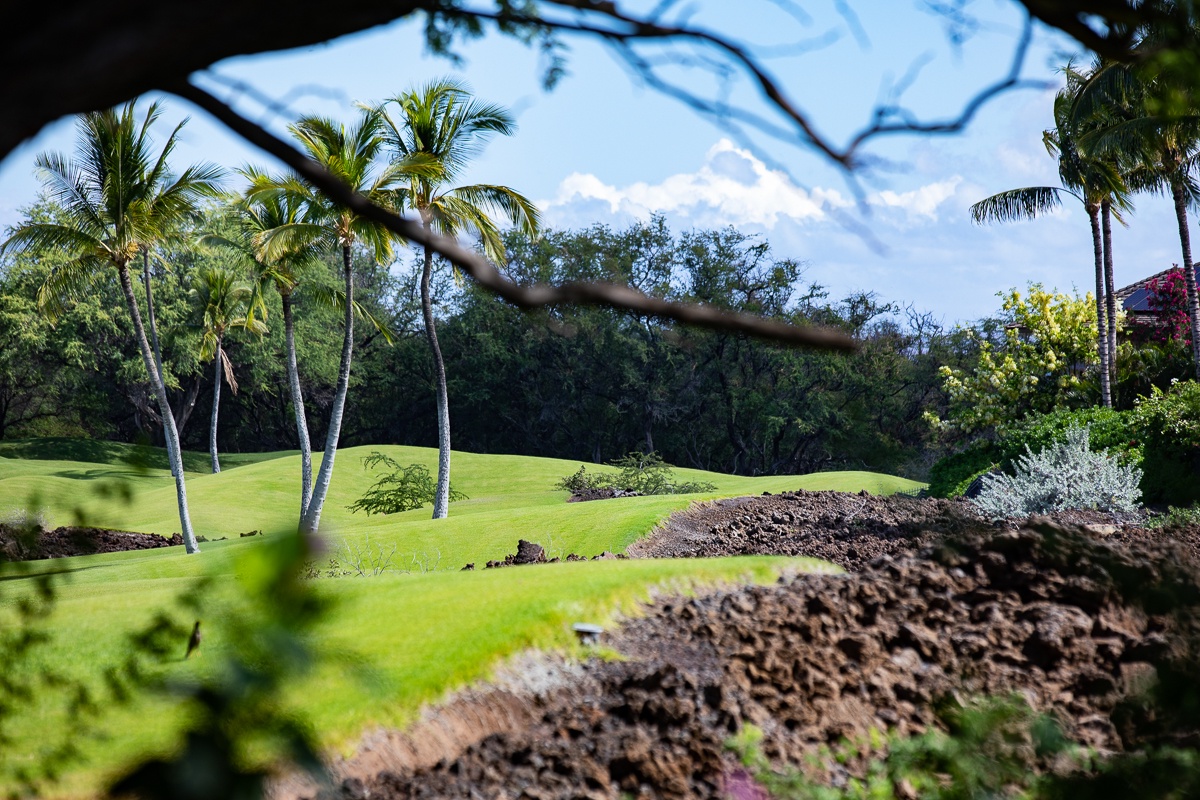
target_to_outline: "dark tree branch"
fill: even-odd
[[[803,327],[751,315],[728,312],[711,306],[673,302],[649,296],[627,286],[595,282],[572,282],[557,286],[541,284],[522,286],[505,277],[481,255],[465,248],[452,239],[429,233],[420,224],[371,203],[285,141],[240,115],[222,101],[200,88],[186,83],[163,88],[204,109],[246,140],[277,158],[336,202],[386,227],[397,235],[431,249],[456,265],[483,287],[515,305],[526,309],[561,304],[602,305],[707,328],[737,332],[790,344],[846,351],[856,348],[853,339],[834,329],[814,326]]]
[[[182,84],[191,74],[225,58],[315,44],[421,13],[427,17],[427,37],[436,50],[476,32],[481,21],[496,24],[503,33],[538,42],[557,33],[593,35],[627,46],[642,41],[684,41],[714,48],[751,79],[788,124],[790,141],[804,144],[851,171],[862,143],[874,137],[896,133],[943,134],[963,129],[981,105],[1001,93],[1026,85],[1017,71],[983,89],[956,115],[944,121],[920,122],[892,108],[878,108],[874,120],[845,146],[837,146],[819,133],[815,124],[762,64],[763,55],[723,34],[683,22],[668,24],[662,21],[675,4],[663,1],[641,17],[620,9],[617,3],[592,0],[541,0],[534,17],[497,2],[466,7],[465,0],[342,0],[335,15],[328,13],[328,4],[312,0],[294,0],[283,15],[274,4],[224,0],[162,3],[157,0],[65,0],[59,3],[26,4],[10,8],[9,32],[0,51],[0,103],[7,111],[0,119],[0,158],[48,123],[66,115],[109,107],[166,84]],[[1156,50],[1138,47],[1139,25],[1159,22],[1169,32],[1155,47],[1187,52],[1191,46],[1187,4],[1165,0],[1019,0],[1032,17],[1071,35],[1097,53],[1116,61],[1150,58]],[[799,23],[809,17],[791,0],[765,0],[789,12]],[[861,37],[845,0],[832,0],[856,37]],[[728,110],[726,104],[692,95],[693,107]],[[756,125],[763,120],[745,118],[746,125]]]

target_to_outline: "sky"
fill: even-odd
[[[493,34],[459,47],[460,65],[425,53],[419,25],[404,21],[308,48],[223,61],[193,79],[279,133],[294,116],[316,112],[350,122],[357,101],[378,101],[435,78],[451,75],[466,81],[480,98],[510,107],[520,126],[515,136],[493,139],[462,180],[509,185],[536,200],[551,227],[621,226],[662,213],[675,231],[731,225],[767,240],[776,256],[806,262],[805,279],[824,285],[834,299],[862,290],[955,324],[996,312],[999,292],[1036,281],[1064,291],[1086,291],[1094,280],[1088,219],[1074,200],[1042,220],[981,227],[969,221],[969,205],[995,192],[1022,186],[1057,185],[1056,164],[1042,146],[1041,131],[1050,125],[1056,71],[1075,50],[1072,41],[1038,28],[1023,75],[1044,82],[1043,88],[1009,92],[985,105],[963,134],[947,137],[896,137],[877,141],[868,151],[885,165],[854,180],[796,140],[729,130],[642,82],[605,46],[590,39],[568,39],[568,74],[552,92],[541,88],[539,55],[518,42]],[[966,6],[982,23],[959,44],[924,0],[813,0],[798,5],[788,0],[699,0],[678,8],[692,23],[720,31],[754,48],[795,102],[815,119],[820,130],[841,145],[867,122],[878,99],[905,82],[904,105],[925,119],[953,118],[972,94],[1007,72],[1022,19],[1018,5],[1000,0],[975,0]],[[1129,284],[1181,260],[1171,205],[1164,198],[1140,197],[1135,212],[1113,234],[1117,286]],[[278,166],[179,98],[167,97],[162,131],[189,116],[174,164],[210,161],[231,168],[250,163]],[[52,124],[0,163],[0,230],[16,223],[40,191],[33,160],[42,151],[70,152],[75,138],[72,119]],[[732,99],[750,110],[770,114],[753,84],[741,77],[726,87]],[[712,80],[694,67],[679,66],[666,73],[697,93],[712,91]],[[255,101],[259,94],[287,106],[280,112]],[[255,93],[230,88],[240,82]]]

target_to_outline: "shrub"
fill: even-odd
[[[1163,513],[1152,518],[1147,522],[1145,527],[1152,529],[1166,529],[1178,527],[1186,527],[1200,525],[1200,507],[1195,506],[1182,508],[1171,506]]]
[[[976,475],[991,469],[1004,459],[996,442],[989,440],[981,440],[970,445],[967,449],[941,459],[932,466],[929,476],[929,495],[936,497],[953,497],[961,495]]]
[[[609,464],[621,469],[619,473],[587,473],[583,464],[577,472],[560,480],[555,487],[577,493],[592,490],[617,490],[647,495],[681,494],[711,491],[716,488],[715,484],[699,482],[675,483],[673,470],[656,452],[646,453],[635,451]]]
[[[1122,464],[1118,458],[1089,450],[1089,430],[1084,427],[1072,427],[1066,432],[1065,441],[1055,443],[1036,454],[1029,450],[1015,461],[1015,475],[1002,474],[985,476],[983,490],[975,502],[981,513],[995,519],[1027,516],[1071,509],[1095,509],[1105,511],[1131,511],[1137,509],[1142,469],[1130,464]]]
[[[1064,441],[1068,430],[1073,427],[1089,427],[1091,449],[1117,456],[1125,463],[1140,465],[1142,456],[1140,427],[1132,411],[1116,411],[1105,408],[1090,408],[1078,410],[1061,409],[1044,414],[1030,415],[1007,430],[994,440],[982,440],[974,443],[965,450],[940,460],[931,468],[929,493],[936,497],[959,497],[975,477],[994,468],[1011,471],[1016,459],[1028,450],[1039,452],[1054,444]]]
[[[347,507],[352,512],[363,510],[369,515],[380,513],[389,514],[416,509],[433,502],[436,489],[435,480],[426,467],[415,463],[404,467],[393,459],[377,451],[373,451],[363,459],[365,470],[380,464],[390,467],[391,471],[381,476],[361,498]],[[451,485],[449,498],[451,502],[468,499],[466,495],[457,491]]]
[[[1200,500],[1200,382],[1186,381],[1174,383],[1167,393],[1155,388],[1149,397],[1141,398],[1132,414],[1143,439],[1145,477],[1143,483],[1145,501],[1188,506]]]

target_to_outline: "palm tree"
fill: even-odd
[[[1072,114],[1073,105],[1083,77],[1069,65],[1065,69],[1068,85],[1056,95],[1054,106],[1055,128],[1044,131],[1043,140],[1048,152],[1058,158],[1058,170],[1062,187],[1029,187],[1001,192],[971,206],[972,219],[977,223],[1003,222],[1040,217],[1060,207],[1063,195],[1073,197],[1083,205],[1091,224],[1096,290],[1098,354],[1100,361],[1101,396],[1104,407],[1112,407],[1113,359],[1115,355],[1115,305],[1112,301],[1112,277],[1106,274],[1106,266],[1111,270],[1109,216],[1129,207],[1126,186],[1118,165],[1110,158],[1087,157],[1079,148],[1079,139],[1085,130]]]
[[[355,243],[364,244],[378,262],[392,259],[393,239],[388,229],[328,199],[322,192],[296,176],[252,185],[247,199],[274,196],[286,197],[303,209],[301,218],[264,232],[258,242],[264,260],[271,261],[309,242],[341,250],[344,291],[344,336],[339,370],[322,461],[307,507],[303,509],[299,526],[302,533],[316,533],[332,475],[348,386],[353,352],[353,327],[355,312],[352,254]],[[378,206],[396,208],[395,186],[412,171],[434,174],[438,167],[425,157],[397,161],[378,171],[374,165],[383,147],[381,115],[372,109],[362,109],[357,123],[349,129],[333,120],[317,117],[304,117],[289,128],[307,155],[348,186]]]
[[[202,361],[212,358],[214,363],[214,382],[209,441],[212,473],[220,473],[217,446],[218,418],[222,375],[235,395],[238,388],[231,361],[224,349],[225,336],[231,329],[240,328],[262,336],[267,330],[265,324],[250,314],[254,293],[252,286],[231,270],[218,267],[205,267],[196,272],[190,295],[192,302],[199,313],[202,334],[200,356]]]
[[[539,212],[531,201],[507,186],[477,184],[448,188],[493,134],[512,135],[516,125],[506,108],[473,100],[465,84],[451,79],[441,79],[393,98],[379,107],[387,128],[384,138],[397,159],[402,161],[424,155],[433,159],[442,169],[435,175],[410,174],[406,183],[398,192],[402,204],[418,213],[424,228],[452,237],[464,230],[474,230],[480,237],[486,256],[498,264],[506,261],[501,234],[488,212],[498,210],[530,236],[539,228]],[[437,337],[430,293],[433,252],[426,246],[421,281],[421,300],[425,331],[434,361],[438,413],[439,466],[433,513],[434,520],[448,516],[450,477],[450,428],[445,367]],[[388,105],[394,105],[399,115],[395,119],[388,113]]]
[[[248,318],[266,317],[265,289],[272,284],[280,296],[285,334],[285,357],[289,390],[293,407],[301,456],[301,492],[300,517],[305,516],[312,493],[311,446],[298,371],[294,327],[294,293],[300,283],[300,270],[306,263],[315,262],[319,256],[318,241],[293,235],[290,248],[276,247],[274,257],[269,257],[262,243],[274,230],[300,223],[304,207],[293,194],[269,190],[284,183],[284,179],[272,177],[253,166],[238,170],[250,183],[245,195],[232,205],[239,231],[233,239],[211,234],[202,237],[201,243],[231,249],[252,266],[256,275],[255,290]]]
[[[177,495],[178,510],[186,549],[190,554],[199,550],[190,519],[179,440],[163,381],[147,338],[130,273],[130,263],[148,246],[195,212],[201,199],[218,193],[221,170],[206,164],[191,166],[177,176],[170,174],[166,161],[177,140],[178,126],[157,156],[153,154],[148,130],[161,114],[160,105],[152,103],[139,123],[132,102],[121,108],[89,113],[79,118],[76,160],[53,153],[39,154],[36,163],[40,178],[64,213],[63,223],[30,223],[15,229],[0,251],[63,249],[71,253],[72,259],[54,270],[38,292],[38,304],[51,319],[65,313],[66,303],[115,271],[131,317],[144,364],[162,418]]]
[[[1087,150],[1102,155],[1114,155],[1132,162],[1129,171],[1131,186],[1140,191],[1166,192],[1171,195],[1176,216],[1188,302],[1193,355],[1197,377],[1200,377],[1200,296],[1197,292],[1189,229],[1188,206],[1200,203],[1200,187],[1195,179],[1200,160],[1200,116],[1194,112],[1186,115],[1161,112],[1171,103],[1163,98],[1185,94],[1190,100],[1193,94],[1187,87],[1164,85],[1160,78],[1147,75],[1135,65],[1111,64],[1096,70],[1082,89],[1075,110],[1077,116],[1092,114],[1098,109],[1105,109],[1113,121],[1083,137],[1080,142]]]

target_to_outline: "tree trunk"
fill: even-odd
[[[311,447],[302,392],[299,380],[295,345],[294,326],[291,293],[281,293],[285,332],[285,341],[288,379],[291,398],[295,414],[298,442],[301,453],[302,483],[301,510],[300,515],[302,519],[307,513],[312,493],[312,466]]]
[[[157,329],[152,290],[149,256],[148,248],[142,248],[143,264],[143,279],[147,308],[147,315],[154,355],[154,364],[158,377],[159,382],[165,385],[160,344]],[[176,458],[171,451],[174,446],[170,436],[168,436],[164,424],[163,431],[165,447],[168,451],[168,459],[174,476]],[[169,409],[169,399],[167,403]]]
[[[448,517],[450,474],[450,424],[448,412],[448,394],[444,363],[437,338],[430,294],[430,288],[433,254],[429,248],[425,248],[424,261],[421,284],[421,302],[426,334],[433,356],[435,371],[439,452],[437,481],[433,507],[433,520]]]
[[[221,337],[217,336],[214,361],[214,386],[210,425],[209,446],[212,472],[215,474],[220,472],[217,444],[218,418],[222,376],[222,346]]]
[[[165,386],[157,370],[135,297],[132,282],[127,266],[122,263],[119,267],[119,278],[134,325],[137,338],[149,379],[153,388],[163,421],[164,433],[169,442],[168,451],[172,464],[172,473],[175,479],[179,515],[186,552],[190,554],[200,552],[191,523],[177,432],[173,416],[167,403]]]
[[[1117,315],[1113,261],[1111,227],[1111,201],[1106,200],[1102,202],[1102,224],[1104,244],[1104,266],[1106,309],[1107,317],[1110,387],[1116,387],[1118,381],[1116,356],[1117,344]]]
[[[343,247],[343,261],[345,292],[344,337],[338,380],[332,405],[322,460],[308,507],[300,522],[300,533],[315,534],[319,527],[320,517],[330,484],[348,388],[353,348],[354,303],[350,245],[346,243]]]
[[[1104,407],[1112,407],[1107,327],[1105,323],[1104,282],[1104,257],[1099,204],[1088,203],[1087,208],[1090,219],[1093,239],[1096,292],[1097,332],[1098,353],[1100,361],[1100,371],[1102,402]]]
[[[202,372],[195,379],[185,398],[175,419],[178,434],[181,442],[183,432],[193,410],[202,384]]]
[[[1172,189],[1183,259],[1183,271],[1185,279],[1195,373],[1200,379],[1200,299],[1198,299],[1194,265],[1192,259],[1187,210],[1187,200],[1184,187],[1181,182],[1173,182]]]

